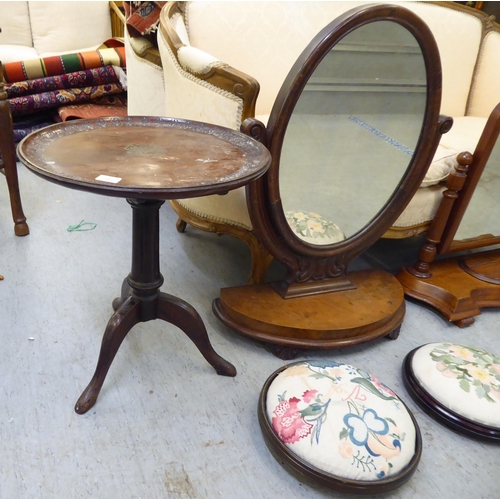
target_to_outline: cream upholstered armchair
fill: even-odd
[[[289,2],[168,2],[162,10],[158,34],[159,60],[165,99],[158,107],[169,116],[209,122],[239,130],[246,118],[255,117],[265,124],[279,90],[288,72],[309,41],[328,23],[349,9],[368,2],[309,1]],[[456,164],[456,156],[463,150],[473,151],[489,114],[500,98],[498,71],[500,64],[500,33],[497,26],[484,13],[449,2],[397,2],[414,11],[428,24],[436,39],[441,55],[443,71],[443,95],[441,112],[454,118],[456,126],[442,140],[425,180],[408,206],[384,237],[403,238],[419,234],[427,229],[441,201],[447,176]],[[188,224],[201,229],[235,236],[245,241],[251,249],[253,263],[249,281],[253,283],[262,281],[271,258],[254,234],[248,211],[245,191],[241,188],[226,195],[172,201],[171,205],[179,216],[177,227],[182,233]],[[325,82],[333,89],[335,82]]]

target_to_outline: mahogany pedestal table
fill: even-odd
[[[66,187],[108,196],[125,197],[132,208],[132,270],[123,283],[120,297],[113,301],[114,312],[105,330],[96,369],[91,381],[76,403],[75,411],[80,414],[87,412],[95,403],[111,364],[124,338],[135,324],[155,319],[164,320],[180,328],[194,343],[201,353],[220,375],[236,376],[236,368],[216,353],[211,344],[202,319],[193,307],[185,301],[160,291],[164,280],[159,268],[159,209],[165,200],[225,193],[253,181],[265,173],[270,163],[270,154],[261,144],[240,132],[199,122],[168,118],[144,117],[114,117],[60,123],[37,131],[25,138],[18,147],[19,159],[34,173],[50,181]]]

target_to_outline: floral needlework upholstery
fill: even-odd
[[[412,358],[411,368],[416,379],[422,388],[436,400],[451,411],[470,420],[493,427],[500,428],[500,358],[484,350],[464,345],[449,343],[429,343],[416,350]]]
[[[397,474],[406,468],[416,453],[417,428],[412,417],[404,404],[393,391],[381,383],[373,376],[360,369],[344,364],[308,361],[292,364],[279,373],[269,386],[266,397],[266,410],[267,418],[277,436],[286,447],[301,459],[318,469],[334,476],[350,480],[375,482]]]
[[[288,211],[284,213],[290,227],[297,236],[304,241],[315,244],[325,245],[332,244],[345,239],[345,235],[341,229],[333,222],[325,219],[318,213],[302,211]]]

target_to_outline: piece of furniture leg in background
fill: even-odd
[[[26,218],[23,212],[20,194],[19,187],[16,163],[16,158],[12,119],[9,102],[7,99],[7,94],[4,89],[5,82],[4,82],[2,65],[0,61],[0,150],[1,154],[0,169],[3,169],[7,182],[9,192],[12,214],[14,222],[14,231],[17,236],[24,236],[29,234],[29,228],[26,222]]]

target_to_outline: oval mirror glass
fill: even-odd
[[[349,33],[326,54],[308,80],[296,104],[285,133],[280,159],[279,182],[280,196],[287,221],[294,234],[308,244],[329,245],[350,237],[362,230],[383,208],[390,199],[407,171],[422,130],[426,105],[426,67],[420,47],[414,36],[404,27],[392,21],[377,21],[360,27]]]

